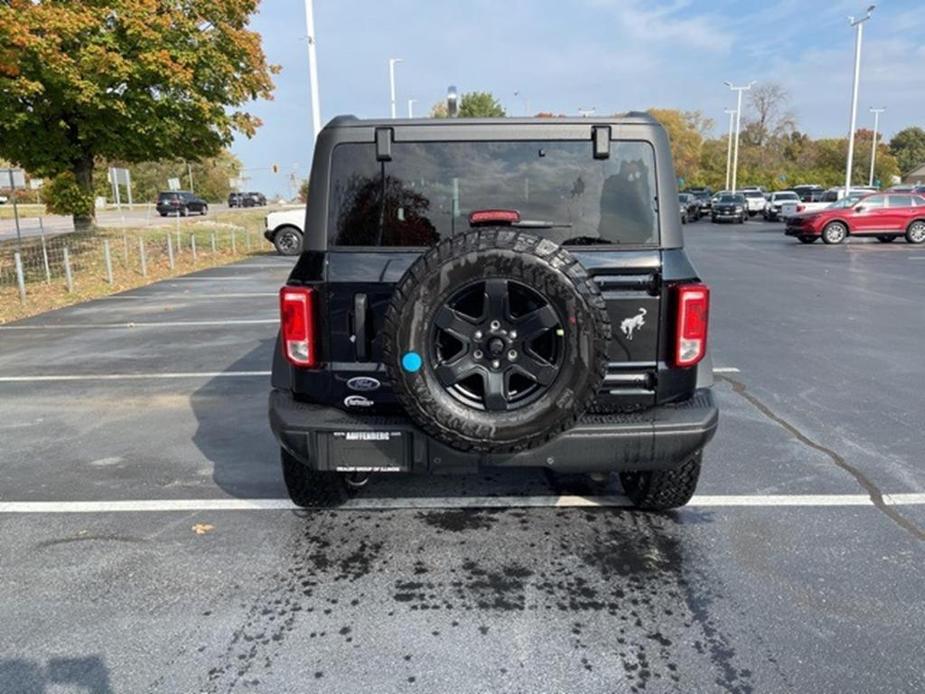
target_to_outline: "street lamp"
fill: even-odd
[[[319,95],[316,50],[312,0],[305,0],[306,27],[307,35],[309,69],[310,73],[310,89],[312,112],[313,133],[316,141],[321,129],[321,125]]]
[[[864,23],[869,20],[876,5],[870,5],[867,9],[864,17],[859,18],[849,17],[850,26],[856,27],[856,40],[854,74],[852,89],[851,109],[848,152],[846,169],[845,190],[845,196],[849,194],[851,184],[857,109],[863,27]]]
[[[402,58],[390,58],[389,61],[390,96],[390,110],[392,119],[396,119],[396,106],[395,73],[395,66],[397,63],[404,62]]]
[[[735,114],[735,139],[732,172],[731,191],[735,194],[737,185],[737,169],[739,145],[741,115],[742,105],[742,92],[749,90],[756,82],[751,80],[747,85],[738,87],[727,81],[723,82],[733,91],[737,91],[737,108]]]
[[[738,112],[734,109],[725,109],[724,112],[729,115],[728,141],[727,146],[726,178],[725,183],[725,190],[729,190],[731,169],[732,149],[733,125],[733,116]]]
[[[416,103],[417,99],[407,99],[408,115],[408,119],[413,118],[413,104]]]
[[[886,108],[884,107],[877,108],[871,107],[870,112],[874,113],[875,117],[872,142],[872,148],[869,181],[869,186],[873,186],[877,145],[877,139],[879,119],[879,114],[885,112]]]

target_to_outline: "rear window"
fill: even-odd
[[[799,197],[794,193],[775,193],[773,198],[777,201],[787,201],[789,200],[794,201],[798,201]]]
[[[743,195],[747,198],[762,198],[765,196],[759,191],[746,191]]]
[[[393,142],[391,161],[377,162],[373,143],[340,144],[333,150],[328,228],[331,246],[428,246],[469,228],[468,216],[472,211],[492,209],[518,210],[522,226],[563,245],[620,244],[652,244],[658,242],[654,149],[646,142],[613,142],[609,159],[595,160],[589,140],[553,141]]]
[[[158,200],[164,201],[177,199],[179,197],[177,193],[173,192],[160,192],[158,198]]]

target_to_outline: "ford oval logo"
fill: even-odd
[[[353,391],[364,392],[369,392],[379,389],[381,385],[380,381],[371,377],[362,376],[352,378],[347,381],[347,387]]]

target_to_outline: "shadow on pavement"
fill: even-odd
[[[270,386],[268,377],[214,377],[192,394],[190,401],[198,425],[192,442],[213,465],[213,480],[220,488],[232,496],[242,498],[280,498],[286,496],[279,460],[279,449],[269,427],[267,412],[267,402]],[[260,341],[259,346],[226,368],[228,372],[242,371],[269,370],[275,341],[274,337]]]
[[[89,694],[110,694],[114,691],[110,685],[108,669],[100,656],[88,656],[68,658],[51,658],[44,667],[40,662],[26,659],[0,659],[0,692],[7,694],[43,694],[50,691],[58,691],[62,687],[68,690],[76,689]]]

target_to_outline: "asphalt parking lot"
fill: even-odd
[[[275,338],[278,290],[292,261],[268,255],[178,278],[0,328],[0,692],[397,691],[825,691],[925,691],[925,437],[922,424],[925,324],[925,249],[900,242],[805,246],[783,236],[780,224],[714,225],[701,221],[685,228],[690,255],[713,290],[711,341],[722,419],[694,503],[675,513],[647,514],[622,509],[618,490],[526,471],[491,472],[475,477],[378,478],[345,508],[309,513],[287,507],[276,447],[266,422],[267,373]]]

